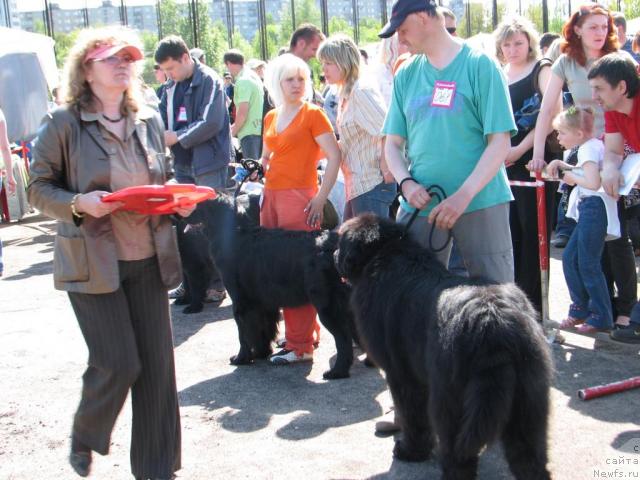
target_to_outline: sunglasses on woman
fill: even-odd
[[[95,59],[94,62],[102,62],[112,67],[118,66],[122,63],[130,64],[135,61],[131,55],[126,54],[121,56],[115,55],[110,56],[103,59]]]

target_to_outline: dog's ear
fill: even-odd
[[[337,257],[337,266],[342,276],[351,280],[356,279],[373,256],[394,235],[390,235],[389,224],[374,214],[362,214],[344,223],[339,230],[340,237],[339,250]]]

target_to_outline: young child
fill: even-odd
[[[572,302],[568,317],[561,323],[561,328],[569,328],[577,326],[576,330],[584,334],[610,330],[613,326],[612,309],[607,285],[601,265],[601,259],[605,241],[621,236],[615,200],[603,192],[597,192],[601,185],[600,171],[605,147],[601,141],[593,137],[594,112],[591,108],[571,107],[558,115],[554,120],[554,127],[558,132],[559,143],[568,150],[578,146],[578,161],[575,167],[561,160],[553,160],[546,169],[550,176],[558,176],[569,185],[575,185],[569,200],[567,215],[577,221],[577,225],[563,253],[563,271]]]

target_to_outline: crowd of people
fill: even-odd
[[[380,32],[379,59],[366,57],[348,35],[325,36],[315,25],[303,24],[294,31],[288,48],[270,62],[245,58],[241,52],[229,49],[221,60],[227,70],[219,73],[205,64],[204,53],[172,35],[160,40],[153,55],[158,89],[150,94],[140,83],[136,65],[144,53],[134,33],[126,29],[88,29],[78,38],[66,62],[60,107],[47,114],[35,143],[28,192],[31,205],[58,221],[54,266],[55,288],[66,290],[89,350],[89,365],[84,375],[81,399],[73,423],[70,463],[79,475],[87,476],[94,452],[108,454],[110,433],[130,388],[132,392],[133,426],[130,463],[135,478],[171,478],[180,467],[180,426],[167,291],[181,284],[180,260],[169,217],[145,215],[119,210],[121,204],[100,201],[107,193],[131,186],[164,183],[170,179],[224,190],[229,184],[229,165],[239,155],[261,161],[265,174],[259,224],[269,228],[319,230],[328,200],[340,174],[344,184],[344,220],[368,211],[408,225],[408,233],[455,271],[501,283],[516,282],[541,314],[543,304],[539,258],[536,191],[522,184],[544,170],[547,224],[555,227],[554,246],[564,247],[562,263],[571,301],[560,327],[585,333],[608,332],[615,341],[640,343],[640,321],[634,251],[629,233],[638,222],[639,191],[619,195],[624,160],[640,150],[640,36],[627,37],[625,17],[593,2],[579,6],[566,22],[560,35],[539,35],[532,23],[520,16],[504,20],[494,32],[495,50],[483,52],[456,36],[456,15],[432,1],[396,0],[390,20]],[[285,337],[269,361],[280,366],[310,360],[320,335],[313,306],[284,309]],[[223,280],[218,272],[210,283],[209,300],[220,303],[226,296]],[[317,57],[326,87],[321,94],[307,62]],[[2,141],[5,121],[0,111],[0,144],[5,164],[11,165]],[[178,208],[177,215],[189,216],[195,207]],[[9,167],[8,190],[15,188]],[[397,214],[392,206],[399,193]]]

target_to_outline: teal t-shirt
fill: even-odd
[[[417,55],[402,66],[395,77],[392,98],[383,129],[383,133],[397,135],[406,139],[410,173],[422,186],[440,185],[448,196],[456,192],[475,168],[487,145],[488,135],[496,133],[509,132],[513,135],[517,132],[512,112],[506,79],[496,63],[487,55],[464,44],[461,50],[449,65],[440,71],[431,65],[425,55]],[[496,175],[473,199],[465,213],[511,201],[512,197],[503,165]],[[439,106],[432,105],[436,81],[440,93],[444,92],[444,96],[438,95]],[[435,199],[420,215],[426,215],[436,204]],[[402,200],[402,207],[409,212],[414,209]],[[452,98],[448,97],[455,88]]]
[[[244,102],[248,102],[248,110],[245,122],[237,134],[238,139],[241,139],[248,135],[261,135],[262,131],[262,122],[263,110],[264,92],[260,78],[252,71],[245,67],[239,74],[234,86],[234,91],[233,100],[236,106]]]

